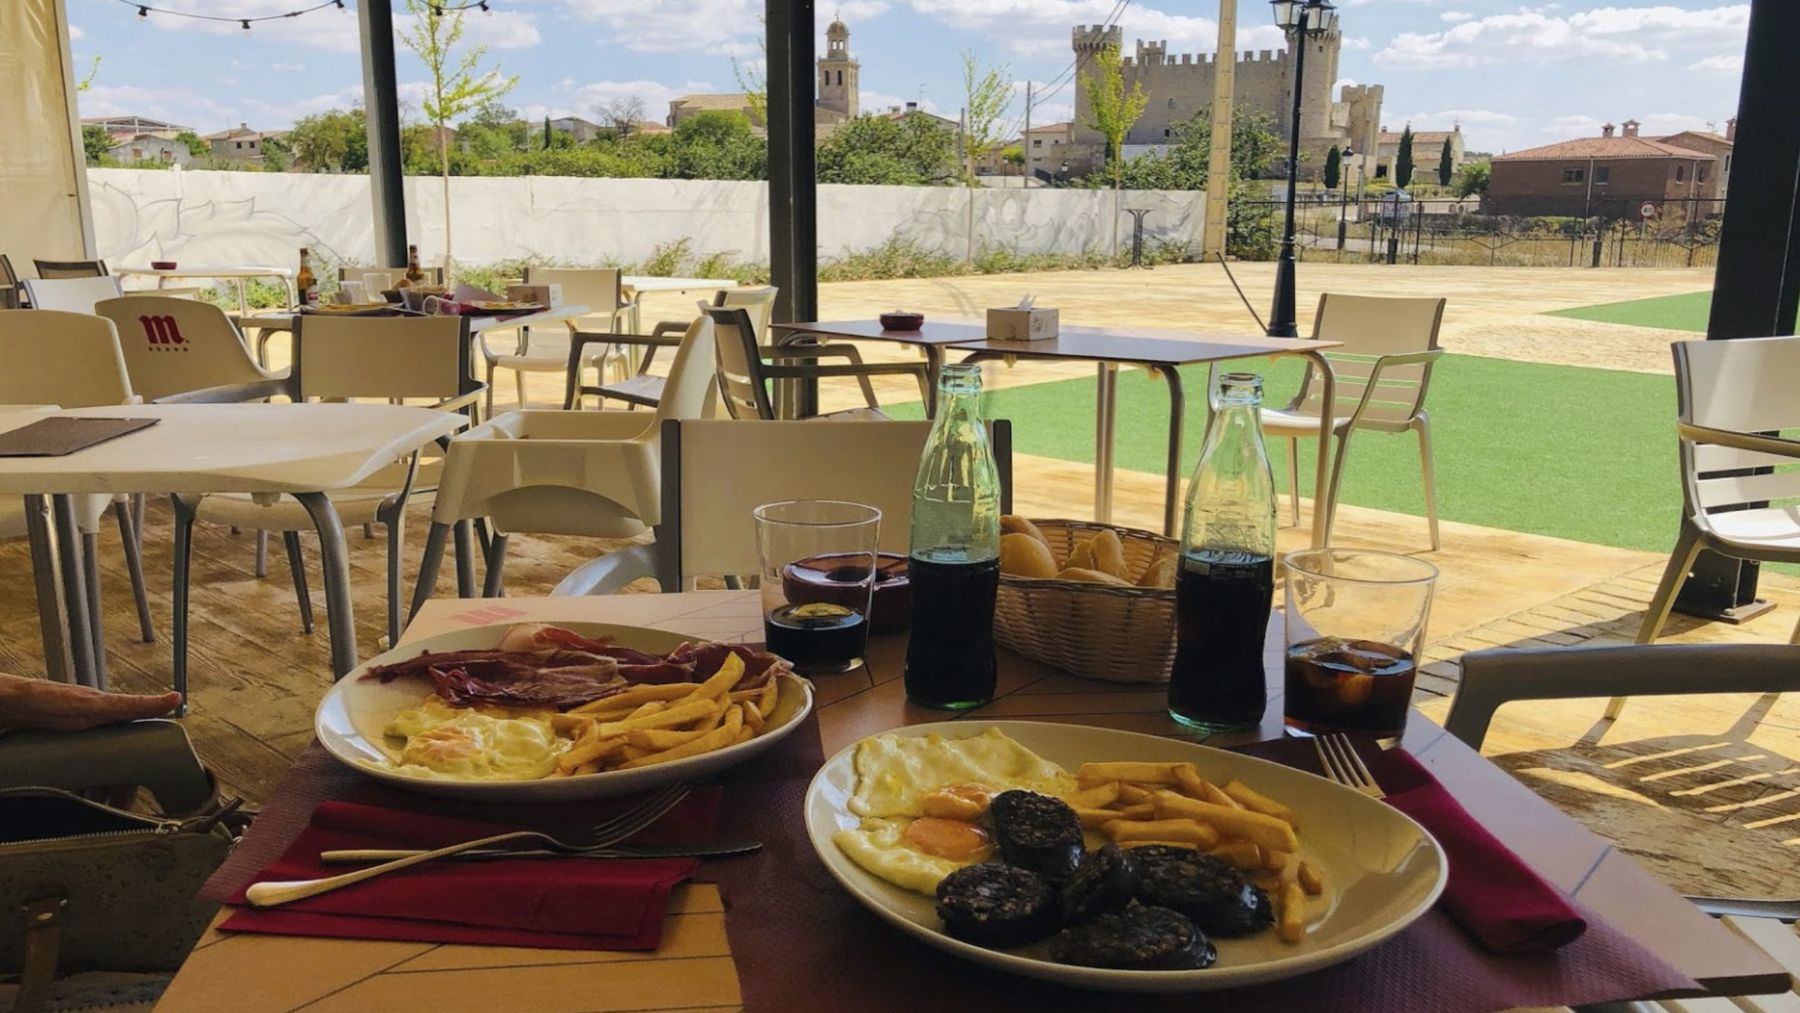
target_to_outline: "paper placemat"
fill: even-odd
[[[161,420],[153,418],[77,417],[59,416],[39,420],[0,434],[0,457],[41,457],[64,456],[154,425]]]

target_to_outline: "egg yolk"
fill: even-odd
[[[988,833],[981,828],[958,820],[927,817],[913,821],[902,835],[907,844],[920,852],[949,860],[973,862],[984,859],[991,848],[991,840]]]
[[[921,798],[921,806],[924,816],[966,821],[977,819],[987,812],[993,794],[986,786],[971,784],[945,786]]]

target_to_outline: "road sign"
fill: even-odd
[[[1657,205],[1651,202],[1645,202],[1639,209],[1640,216],[1645,219],[1650,219],[1655,218],[1658,214],[1658,209]]]

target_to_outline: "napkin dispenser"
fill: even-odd
[[[1022,341],[1046,340],[1056,338],[1059,332],[1059,312],[1054,308],[1020,307],[1001,307],[987,309],[987,336],[993,340]]]
[[[513,284],[506,287],[506,299],[511,302],[530,303],[551,307],[559,306],[563,303],[561,284]]]

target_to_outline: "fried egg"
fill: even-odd
[[[980,785],[995,794],[1015,788],[1061,797],[1077,790],[1076,780],[1062,768],[1025,748],[996,728],[990,728],[980,735],[950,740],[938,734],[913,736],[891,733],[871,737],[860,744],[855,757],[857,788],[848,802],[849,811],[861,817],[889,819],[926,816],[925,797],[952,785]]]
[[[398,713],[383,730],[386,736],[404,740],[393,769],[398,773],[416,777],[491,781],[540,779],[556,771],[556,759],[571,743],[558,735],[542,712],[515,712],[519,715],[451,707],[433,698],[420,707]]]
[[[858,828],[839,830],[832,839],[853,862],[872,874],[906,890],[933,895],[940,880],[956,870],[988,859],[994,851],[989,832],[974,824],[951,819],[923,818],[915,820],[901,819],[865,819]]]

